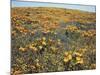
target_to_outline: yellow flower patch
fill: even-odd
[[[26,48],[20,47],[19,50],[24,52],[25,50],[26,52]]]

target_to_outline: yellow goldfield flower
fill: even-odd
[[[42,38],[44,42],[46,39],[45,37]]]
[[[82,64],[83,64],[83,59],[82,59],[78,61],[77,62],[77,63]]]
[[[30,45],[35,46],[35,44],[33,43]]]
[[[72,55],[67,52],[65,52],[64,62],[67,62],[71,60],[72,59]]]
[[[79,51],[84,52],[88,50],[85,48],[81,48],[83,49],[79,49]]]
[[[33,46],[31,45],[29,45],[30,50]]]
[[[67,63],[69,60],[70,59],[64,58],[64,62]]]
[[[73,32],[74,32],[78,30],[78,27],[74,25],[70,25],[66,27],[66,30]]]
[[[59,38],[57,41],[59,45],[61,44],[61,40]]]
[[[39,45],[39,49],[42,49],[44,47],[40,46]]]
[[[44,41],[43,40],[42,45],[46,45],[46,42]]]
[[[21,51],[25,51],[26,49],[22,47],[20,47],[19,50]]]
[[[82,59],[80,57],[76,57],[77,62],[78,61]]]
[[[83,37],[92,37],[96,35],[96,31],[94,30],[90,30],[86,31],[83,31],[82,34]]]
[[[39,50],[35,47],[33,47],[33,50],[35,51]]]
[[[38,67],[42,66],[38,63],[36,63],[36,66]]]
[[[33,50],[33,51],[37,51],[38,49],[36,47],[30,46],[29,48]]]
[[[39,59],[34,60],[37,62],[39,62]]]
[[[31,31],[31,34],[34,35],[36,33],[33,31]]]
[[[73,53],[78,56],[82,56],[83,55],[77,52]]]
[[[70,60],[72,59],[72,55],[69,54],[68,57],[69,61]]]

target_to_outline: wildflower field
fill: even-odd
[[[21,74],[35,73],[52,72],[69,71],[82,70],[86,70],[95,69],[96,67],[96,13],[69,9],[60,8],[44,7],[14,7],[12,8],[11,9],[11,54],[11,73],[12,75]]]

